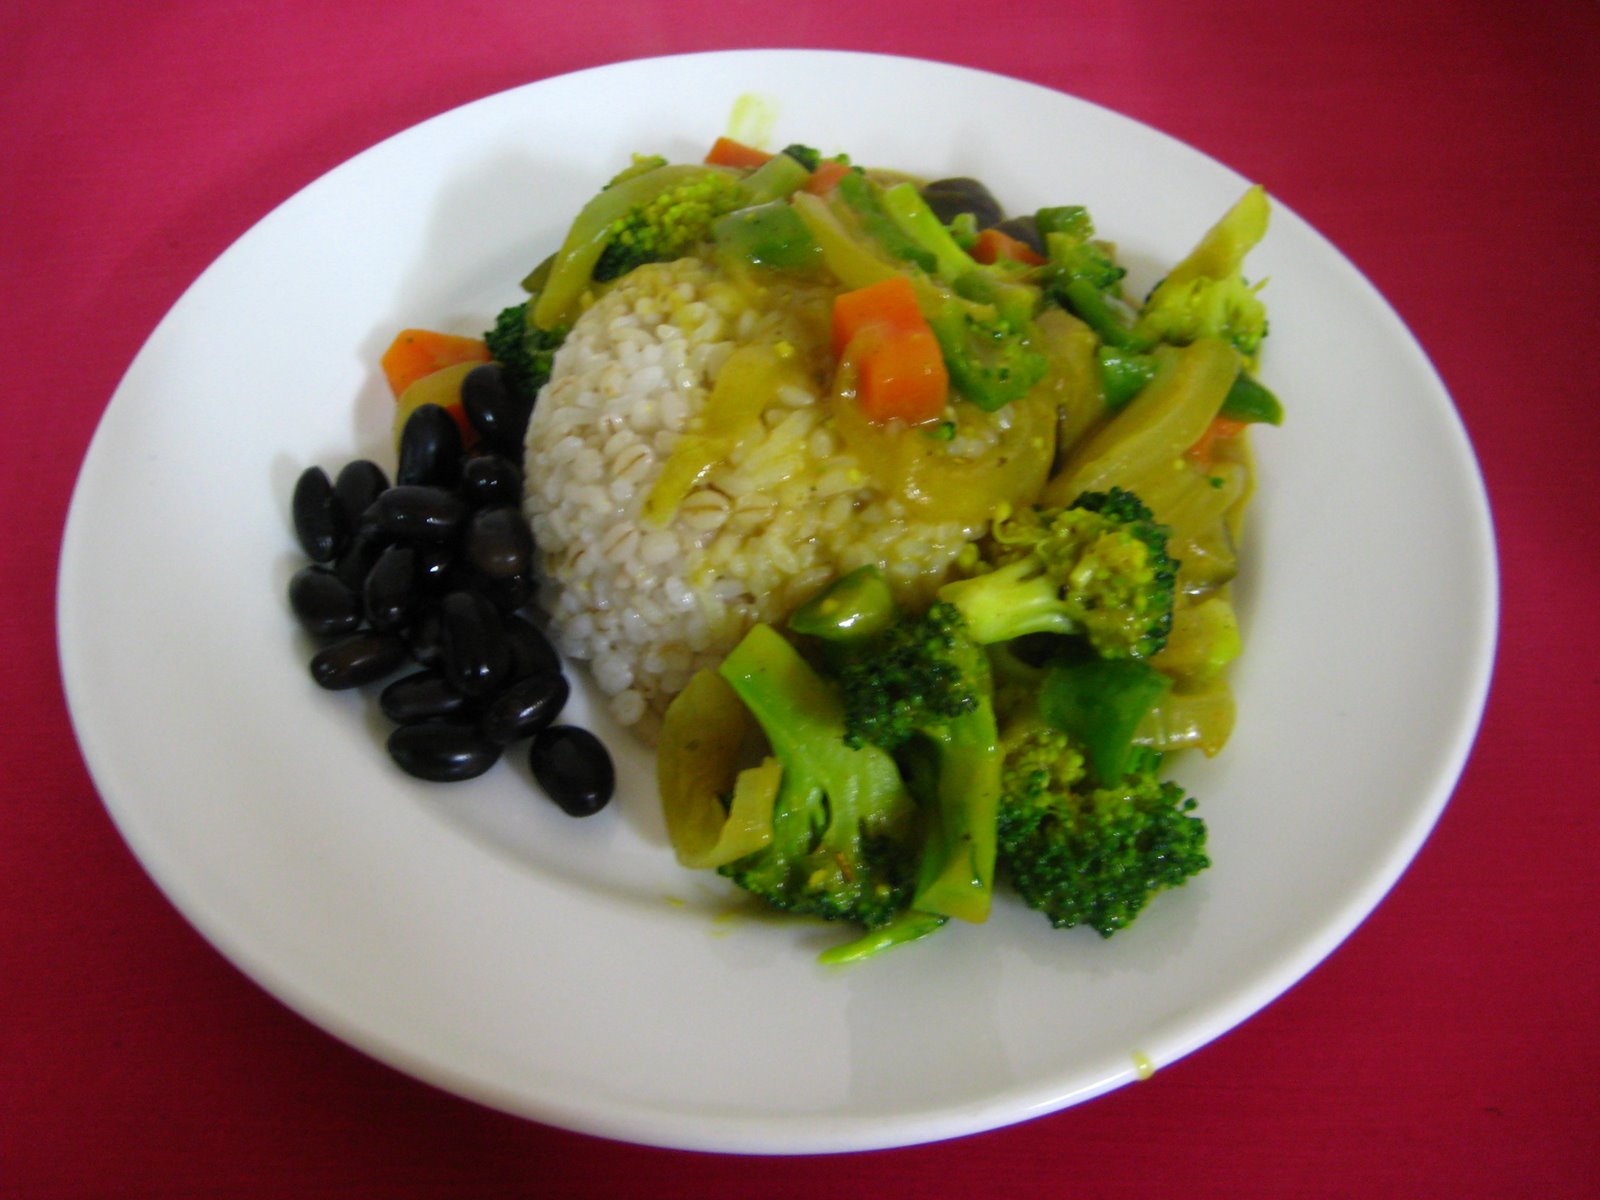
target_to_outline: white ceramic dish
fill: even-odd
[[[1239,673],[1240,731],[1224,756],[1179,769],[1210,823],[1214,870],[1155,903],[1136,928],[1106,943],[1084,930],[1059,934],[1017,904],[1001,903],[994,919],[840,973],[817,966],[818,929],[730,918],[722,881],[677,869],[656,815],[649,760],[619,733],[620,801],[599,818],[576,823],[535,795],[523,762],[449,789],[410,782],[387,763],[370,698],[315,689],[282,595],[297,560],[287,519],[289,487],[303,466],[385,453],[389,402],[373,365],[395,328],[411,324],[480,332],[600,181],[638,149],[694,157],[750,91],[770,99],[774,146],[793,140],[928,174],[981,176],[1017,212],[1045,203],[1085,202],[1145,286],[1236,198],[1246,181],[1201,154],[1126,118],[1033,85],[925,61],[766,50],[640,61],[550,79],[443,114],[369,150],[296,195],[239,240],[183,296],[134,361],[94,437],[71,508],[60,573],[59,638],[70,707],[86,758],[115,822],[157,883],[225,956],[307,1018],[386,1062],[464,1095],[559,1126],[646,1143],[747,1153],[834,1151],[940,1139],[1033,1117],[1099,1094],[1205,1044],[1283,992],[1339,943],[1391,887],[1438,817],[1468,752],[1487,687],[1496,619],[1495,559],[1487,506],[1470,447],[1441,383],[1396,314],[1339,253],[1281,203],[1250,269],[1266,277],[1273,325],[1262,374],[1288,403],[1288,423],[1257,440],[1262,479],[1241,595],[1250,643]],[[587,695],[573,712],[607,734]]]

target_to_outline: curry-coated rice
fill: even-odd
[[[640,268],[609,290],[573,324],[534,412],[528,431],[526,507],[543,559],[540,600],[564,653],[587,662],[615,717],[651,737],[666,705],[698,668],[714,666],[756,621],[779,622],[800,602],[839,574],[869,562],[879,564],[904,599],[925,599],[982,526],[907,521],[902,503],[879,493],[861,464],[842,450],[832,427],[827,390],[829,292],[790,284],[756,289],[724,278],[709,262],[687,259]],[[680,436],[695,431],[720,368],[737,346],[764,342],[801,357],[814,384],[784,386],[762,416],[762,431],[698,480],[664,528],[643,521],[639,512]]]

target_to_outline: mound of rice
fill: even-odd
[[[815,381],[828,378],[829,291],[789,286],[754,291],[695,258],[640,268],[611,289],[578,319],[558,355],[527,432],[525,507],[543,557],[540,599],[562,651],[588,663],[617,720],[653,737],[661,712],[697,669],[715,665],[755,622],[781,622],[795,606],[838,575],[868,562],[880,565],[905,601],[924,600],[949,572],[962,546],[982,533],[982,525],[909,521],[903,504],[874,490],[869,475],[837,442],[823,385],[784,387],[763,416],[765,432],[702,477],[664,528],[640,521],[641,507],[681,435],[695,430],[723,362],[740,345],[768,342],[799,354]]]

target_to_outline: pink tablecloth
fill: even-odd
[[[0,808],[0,1193],[9,1196],[980,1196],[1578,1196],[1596,1188],[1600,991],[1592,940],[1598,685],[1590,631],[1600,584],[1600,412],[1594,377],[1600,9],[1572,0],[1517,6],[1397,0],[1344,3],[1022,0],[989,8],[952,2],[759,4],[620,0],[604,5],[95,4],[67,1],[0,8],[0,191],[5,433],[3,653],[6,765]],[[1260,181],[1342,247],[1398,308],[1435,360],[1477,445],[1494,506],[1505,589],[1498,673],[1477,749],[1434,837],[1375,916],[1306,980],[1243,1027],[1135,1087],[1022,1126],[923,1148],[782,1162],[694,1155],[605,1143],[484,1110],[378,1065],[307,1024],[234,970],[174,912],[118,838],[77,755],[55,660],[53,595],[59,537],[78,462],[123,369],[181,290],[238,235],[298,188],[365,147],[438,111],[534,79],[633,56],[763,44],[866,49],[958,62],[1050,85],[1155,124]]]

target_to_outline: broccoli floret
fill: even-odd
[[[935,603],[921,616],[901,616],[880,635],[846,646],[836,669],[842,691],[846,742],[892,749],[925,815],[926,833],[913,904],[918,911],[974,921],[986,919],[992,894],[995,819],[1000,767],[992,684],[986,652],[967,634],[963,617],[951,604]]]
[[[928,319],[937,340],[952,383],[964,398],[990,413],[1026,395],[1049,372],[1049,359],[1032,344],[1030,322],[1007,316],[992,305],[976,303],[959,296],[953,297]]]
[[[635,161],[640,171],[625,170],[592,197],[575,218],[557,252],[530,277],[530,291],[537,291],[530,322],[546,330],[570,323],[581,309],[583,294],[597,278],[611,279],[649,261],[678,257],[709,237],[714,219],[748,201],[739,176],[722,168],[693,164],[654,165],[654,159]]]
[[[1256,294],[1261,284],[1251,285],[1242,276],[1243,259],[1265,234],[1271,209],[1265,191],[1255,185],[1203,237],[1193,250],[1153,289],[1140,311],[1134,331],[1145,340],[1186,344],[1202,337],[1219,337],[1232,343],[1248,361],[1254,358],[1267,331],[1266,309]]]
[[[645,154],[635,153],[629,166],[616,174],[604,186],[603,190],[609,189],[637,176],[645,174],[667,164],[669,160],[658,154]]]
[[[1222,279],[1196,278],[1169,288],[1158,288],[1139,315],[1137,328],[1148,338],[1184,346],[1202,337],[1215,337],[1228,341],[1248,359],[1255,356],[1269,328],[1265,308],[1257,293],[1261,284],[1251,285],[1240,275]]]
[[[509,390],[527,406],[531,407],[550,375],[555,352],[565,339],[567,328],[562,326],[549,330],[540,329],[529,322],[529,301],[501,310],[493,328],[483,334],[492,358],[501,365],[504,380]]]
[[[727,657],[719,670],[760,724],[784,772],[773,812],[773,838],[764,849],[719,869],[721,873],[775,908],[879,929],[907,909],[913,893],[921,833],[914,804],[889,753],[873,745],[852,748],[845,741],[843,706],[836,689],[815,671],[785,639],[768,625],[756,625]]]
[[[611,223],[606,244],[591,275],[597,283],[618,278],[647,263],[677,259],[709,239],[715,219],[744,205],[747,195],[734,175],[710,170],[693,176],[639,204]]]
[[[1130,924],[1159,890],[1178,886],[1211,864],[1206,853],[1206,826],[1201,818],[1190,815],[1196,804],[1177,784],[1156,778],[1159,756],[1145,751],[1124,777],[1107,786],[1090,787],[1085,781],[1083,756],[1068,736],[1031,715],[1009,723],[1001,739],[1005,756],[998,824],[998,856],[1001,872],[1028,905],[1044,914],[1057,929],[1086,923],[1106,938]]]
[[[1096,239],[1092,219],[1084,206],[1073,205],[1042,208],[1033,215],[1035,228],[1049,250],[1048,238],[1056,235],[1058,253],[1061,259],[1071,263],[1075,274],[1084,279],[1099,291],[1110,292],[1118,287],[1127,272],[1115,260],[1111,246]]]
[[[1134,332],[1132,315],[1121,297],[1120,284],[1126,271],[1114,261],[1110,247],[1094,238],[1094,227],[1087,210],[1078,205],[1040,209],[1034,218],[1046,248],[1047,264],[1039,273],[1047,297],[1078,316],[1095,331],[1105,345],[1120,349],[1143,349],[1149,346],[1149,339]]]
[[[918,254],[886,246],[898,258],[911,258],[934,273],[953,291],[928,317],[953,384],[963,397],[986,411],[995,411],[1022,397],[1049,372],[1049,360],[1033,343],[1032,317],[1040,297],[1038,289],[1007,277],[1004,268],[986,268],[971,258],[911,183],[900,183],[876,193],[883,212]]]
[[[1087,757],[1067,734],[1046,723],[1039,714],[1037,702],[1030,705],[1019,705],[1009,714],[1002,736],[1002,805],[1011,809],[1022,803],[1031,803],[1071,792],[1086,780]]]
[[[900,619],[867,645],[847,657],[838,670],[845,704],[846,741],[853,746],[870,743],[893,751],[921,730],[971,714],[979,705],[979,680],[974,679],[963,644],[966,639],[962,617],[950,604],[935,604],[921,617]]]
[[[991,571],[944,585],[938,596],[960,610],[972,638],[983,644],[1005,642],[1032,633],[1082,634],[1102,657],[1148,657],[1163,648],[1171,626],[1177,563],[1166,553],[1167,529],[1155,522],[1148,508],[1131,492],[1114,487],[1109,492],[1085,492],[1066,508],[1033,508],[995,522],[986,555]]]
[[[815,172],[821,164],[821,154],[817,149],[798,143],[785,146],[781,153],[787,155],[804,167],[809,172]]]
[[[797,611],[795,625],[820,639],[842,694],[844,736],[847,744],[890,750],[924,816],[923,846],[911,913],[984,921],[992,894],[996,805],[1000,786],[994,691],[987,653],[967,635],[964,619],[953,606],[937,602],[921,615],[907,615],[895,608],[886,583],[873,567],[843,577]],[[920,929],[918,921],[907,919],[904,929]]]
[[[976,244],[980,231],[975,215],[970,212],[959,212],[951,219],[947,227],[953,241],[964,251],[970,253]]]

